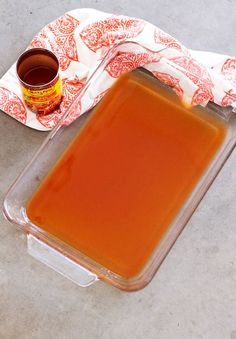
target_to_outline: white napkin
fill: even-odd
[[[25,125],[40,130],[49,130],[54,127],[84,85],[88,76],[102,59],[105,53],[116,43],[126,41],[133,41],[153,51],[158,51],[168,46],[161,53],[143,52],[141,48],[121,45],[118,54],[105,70],[103,80],[97,87],[96,97],[89,103],[85,97],[76,111],[70,118],[70,122],[74,120],[88,108],[96,104],[115,79],[122,74],[139,66],[143,66],[152,72],[158,79],[171,86],[180,98],[187,103],[193,105],[200,104],[204,105],[210,100],[219,105],[236,107],[236,58],[207,52],[189,50],[174,38],[157,27],[143,20],[124,16],[118,16],[91,9],[76,9],[65,14],[42,29],[33,39],[28,48],[37,47],[47,48],[56,54],[59,60],[64,93],[60,107],[53,112],[45,116],[34,113],[27,109],[23,102],[14,64],[0,80],[0,109]]]

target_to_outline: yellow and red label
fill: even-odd
[[[22,86],[23,97],[26,105],[29,109],[36,113],[46,114],[50,112],[60,103],[62,96],[62,87],[61,82],[59,77],[58,80],[52,86],[44,88],[31,88]]]

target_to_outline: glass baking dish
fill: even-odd
[[[105,93],[112,83],[104,82],[104,73],[110,62],[115,58],[123,47],[125,51],[131,47],[143,53],[148,49],[132,42],[127,42],[115,47],[108,52],[89,79],[84,87],[58,124],[50,133],[38,151],[23,172],[13,184],[9,190],[4,201],[3,211],[7,219],[27,234],[28,252],[33,256],[81,286],[87,286],[100,279],[105,281],[123,290],[132,291],[140,289],[150,282],[161,263],[166,256],[209,187],[234,148],[236,143],[236,116],[231,107],[223,108],[211,103],[204,108],[197,108],[224,121],[226,129],[226,135],[222,144],[198,182],[177,214],[140,273],[130,278],[125,278],[115,273],[110,270],[32,223],[26,215],[26,204],[43,180],[54,166],[57,161],[71,143],[94,110],[90,108],[94,102],[97,102],[101,91]],[[79,109],[81,101],[83,105],[83,114],[72,123],[68,125],[68,117]],[[156,79],[157,86],[167,91],[173,91]],[[140,69],[136,72],[148,72],[144,69]],[[109,81],[115,82],[115,78]]]

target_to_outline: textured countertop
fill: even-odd
[[[236,339],[236,151],[234,151],[183,232],[151,283],[143,290],[133,293],[125,293],[100,282],[86,289],[82,289],[32,258],[26,253],[26,240],[22,234],[0,216],[0,339],[91,339],[95,338],[110,339],[201,339]],[[14,61],[41,27],[66,11],[80,7],[93,7],[101,10],[145,18],[176,37],[188,47],[236,55],[236,2],[232,0],[201,0],[197,1],[171,0],[128,1],[122,0],[118,2],[105,0],[85,1],[74,0],[68,1],[45,0],[17,1],[0,0],[0,78]],[[28,162],[45,137],[47,133],[35,131],[24,126],[0,112],[0,200],[2,200],[9,186]]]

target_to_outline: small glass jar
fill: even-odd
[[[56,56],[51,51],[41,48],[34,48],[24,52],[18,59],[16,66],[17,75],[20,83],[25,104],[31,111],[44,115],[49,113],[59,105],[62,97],[62,88],[59,73],[59,62]]]

